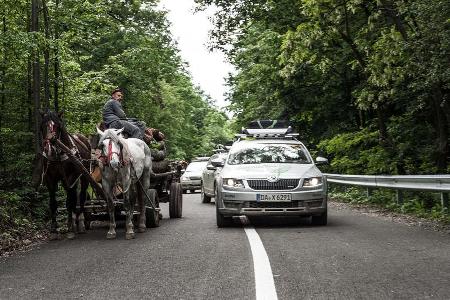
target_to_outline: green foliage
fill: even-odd
[[[215,26],[212,35],[212,47],[224,50],[238,71],[229,78],[231,109],[237,117],[232,128],[237,129],[252,119],[271,118],[289,119],[293,121],[301,139],[312,151],[330,159],[331,165],[323,168],[329,173],[357,174],[448,174],[450,169],[449,158],[450,109],[448,104],[450,97],[450,42],[448,14],[450,10],[450,2],[418,0],[407,1],[315,0],[254,1],[246,0],[196,0],[201,9],[214,4],[219,8],[214,18]],[[354,201],[379,203],[399,211],[432,214],[439,214],[438,201],[423,195],[414,195],[401,207],[391,200],[393,197],[381,193],[368,200],[349,189],[343,197]]]
[[[302,140],[314,151],[325,151],[331,161],[330,172],[369,174],[425,174],[448,173],[449,165],[450,83],[449,71],[450,51],[448,12],[450,8],[448,1],[368,1],[354,0],[248,1],[196,0],[201,9],[212,4],[220,8],[215,16],[215,28],[212,34],[212,46],[224,50],[238,71],[229,78],[231,110],[236,114],[238,127],[255,118],[280,118],[293,120]]]
[[[386,209],[399,213],[413,215],[413,216],[434,219],[440,221],[446,224],[450,224],[450,216],[447,212],[443,212],[440,200],[439,194],[434,194],[418,192],[403,192],[404,199],[403,204],[398,204],[396,201],[395,191],[388,189],[374,189],[369,197],[367,195],[367,191],[363,188],[332,185],[329,196],[335,200],[357,205],[360,204]]]
[[[43,219],[47,204],[40,201],[38,206],[28,201],[32,169],[32,162],[40,137],[35,135],[36,120],[32,92],[34,54],[36,54],[40,75],[40,103],[37,107],[63,110],[65,123],[70,132],[80,132],[88,135],[96,133],[96,125],[102,120],[101,111],[113,88],[119,86],[125,90],[124,107],[128,117],[135,117],[144,121],[149,127],[158,128],[166,135],[170,158],[188,160],[197,155],[210,153],[217,143],[229,139],[228,118],[213,105],[213,101],[194,85],[170,33],[166,12],[157,9],[158,0],[124,1],[93,0],[89,1],[67,0],[39,0],[39,31],[29,33],[31,2],[22,0],[16,1],[2,1],[2,11],[0,15],[0,159],[1,213],[0,226],[7,224],[8,228],[24,227],[27,220]],[[44,13],[48,15],[48,23],[44,19]],[[48,62],[44,57],[48,53]],[[8,215],[8,221],[2,217]]]

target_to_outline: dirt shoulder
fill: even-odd
[[[364,215],[381,218],[395,223],[399,223],[404,224],[408,226],[415,226],[424,228],[429,230],[438,231],[443,233],[450,234],[450,224],[445,224],[436,220],[428,219],[406,214],[399,213],[391,211],[385,208],[381,208],[373,205],[365,204],[352,204],[340,201],[339,199],[333,199],[335,198],[329,200],[329,205],[331,209],[339,210],[342,209],[348,209],[356,211]]]
[[[39,244],[43,242],[48,240],[49,236],[49,232],[46,230],[42,230],[40,231],[30,232],[19,234],[9,231],[4,232],[0,234],[0,257],[10,256],[19,252],[25,252],[30,250]]]

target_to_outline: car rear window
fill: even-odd
[[[188,165],[186,169],[186,171],[192,172],[201,171],[206,167],[207,163],[207,161],[203,161],[199,162],[193,162]]]

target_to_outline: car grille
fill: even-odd
[[[308,207],[313,208],[317,207],[321,207],[323,202],[322,200],[317,200],[315,201],[310,201],[306,202]]]
[[[267,180],[247,180],[249,187],[255,190],[290,190],[294,189],[298,186],[299,182],[299,179],[281,179],[276,182],[270,182]]]
[[[191,176],[190,179],[193,180],[201,180],[201,177]]]
[[[241,203],[240,202],[230,201],[224,201],[224,205],[226,208],[230,208],[239,209],[241,205]]]

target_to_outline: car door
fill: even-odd
[[[211,157],[208,161],[206,168],[204,171],[204,183],[203,181],[204,190],[207,194],[211,194],[214,193],[214,176],[215,170],[210,168],[214,166],[212,166],[211,161],[216,158],[217,158],[217,154],[216,154],[212,156]]]

